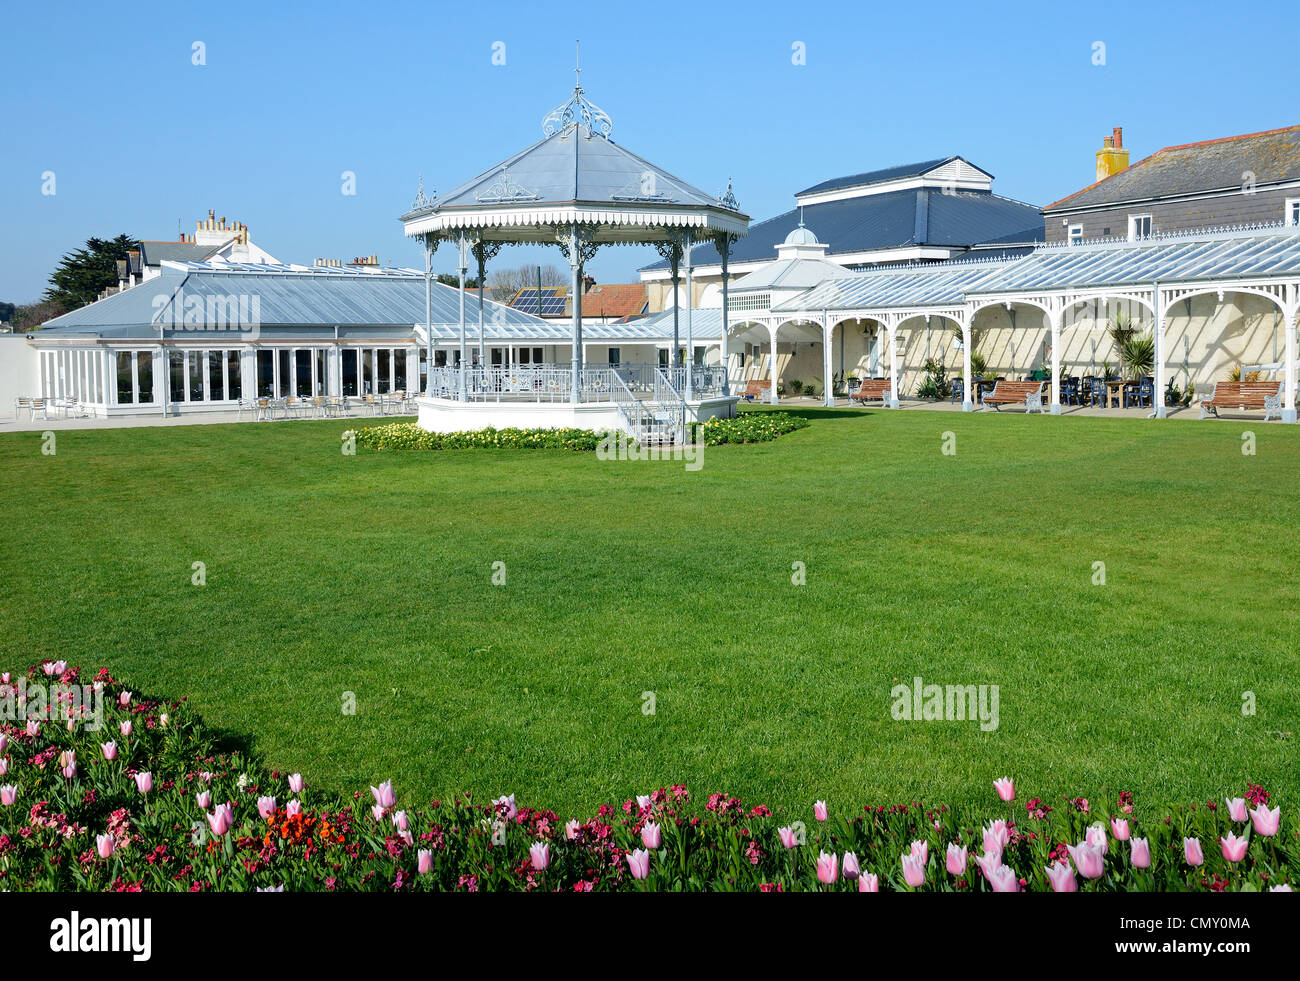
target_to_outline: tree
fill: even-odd
[[[503,268],[492,271],[488,276],[488,287],[492,292],[492,298],[499,301],[508,301],[521,288],[536,288],[538,284],[538,267],[534,265],[525,265],[515,268]],[[540,267],[541,287],[546,288],[569,285],[569,276],[554,264]]]
[[[64,255],[50,278],[50,284],[43,299],[61,304],[67,309],[74,309],[92,302],[107,288],[119,282],[117,262],[128,258],[128,251],[140,249],[140,242],[125,234],[109,240],[93,237],[87,240],[84,247]]]
[[[17,305],[11,321],[14,332],[24,332],[38,327],[43,323],[66,312],[67,308],[59,301],[43,300],[32,304]]]
[[[16,305],[12,303],[0,302],[0,323],[6,323],[12,320],[16,309]]]

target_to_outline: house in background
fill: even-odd
[[[223,262],[265,264],[278,264],[279,260],[251,241],[248,225],[238,222],[228,223],[225,216],[217,217],[211,208],[207,220],[196,220],[196,231],[190,235],[182,234],[177,241],[142,240],[140,253],[131,252],[129,259],[118,263],[119,290],[153,279],[161,274],[163,262]],[[105,295],[115,291],[110,288]]]
[[[733,245],[727,272],[737,285],[745,275],[776,260],[778,249],[800,227],[814,229],[827,261],[850,271],[903,263],[941,261],[975,253],[992,256],[1022,254],[1043,239],[1042,214],[1038,207],[992,193],[993,176],[958,155],[822,181],[795,194],[795,209],[751,226],[749,236]],[[720,307],[721,259],[713,244],[700,244],[693,250],[694,264],[692,307]],[[673,305],[669,264],[660,261],[641,270],[641,279],[650,289],[650,309],[657,312]],[[677,288],[684,303],[684,286]]]
[[[1078,243],[1097,238],[1127,238],[1134,241],[1158,233],[1220,226],[1282,222],[1292,226],[1300,225],[1300,125],[1264,132],[1167,147],[1128,167],[1129,152],[1122,144],[1122,130],[1116,127],[1097,154],[1097,182],[1044,208],[1046,241]]]

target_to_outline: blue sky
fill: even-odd
[[[446,190],[539,138],[543,113],[566,99],[573,82],[573,40],[582,38],[583,83],[589,97],[613,116],[616,140],[704,190],[717,191],[732,174],[741,205],[757,221],[790,208],[794,191],[833,176],[957,153],[995,174],[995,192],[1042,206],[1092,182],[1095,151],[1114,125],[1122,125],[1135,160],[1162,146],[1298,124],[1292,6],[1262,1],[1241,15],[1209,4],[896,4],[828,3],[552,4],[320,3],[305,4],[9,5],[0,37],[4,146],[0,166],[0,300],[35,300],[59,256],[92,235],[171,239],[209,210],[249,224],[253,240],[285,262],[378,253],[382,261],[418,266],[421,256],[395,219],[410,205],[421,170],[428,187]],[[601,282],[628,281],[655,256],[645,249],[611,248],[598,253],[589,270]],[[498,263],[560,263],[557,249],[504,249]],[[356,195],[341,194],[343,171],[356,173]],[[195,41],[206,47],[206,65],[191,64]],[[496,41],[505,42],[505,66],[491,63]],[[794,43],[805,45],[806,65],[791,64]],[[55,195],[41,194],[46,171],[55,173]],[[1096,41],[1105,43],[1105,66],[1092,64]]]

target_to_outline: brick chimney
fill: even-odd
[[[1124,171],[1129,168],[1129,151],[1122,145],[1122,127],[1113,127],[1112,135],[1104,138],[1103,148],[1096,153],[1096,181],[1100,182],[1109,177]]]

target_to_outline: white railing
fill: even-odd
[[[701,365],[689,365],[662,369],[673,388],[680,393],[690,392],[693,398],[710,397],[721,395],[723,390],[724,368],[720,365],[709,366]],[[687,375],[689,371],[691,384],[687,386]]]
[[[518,402],[568,402],[572,399],[573,377],[571,367],[558,365],[524,365],[511,367],[489,367],[465,366],[463,383],[467,401]],[[614,369],[586,367],[580,373],[580,402],[612,402],[616,379]],[[462,389],[462,369],[454,367],[433,368],[429,376],[428,391],[435,397],[458,399]]]

